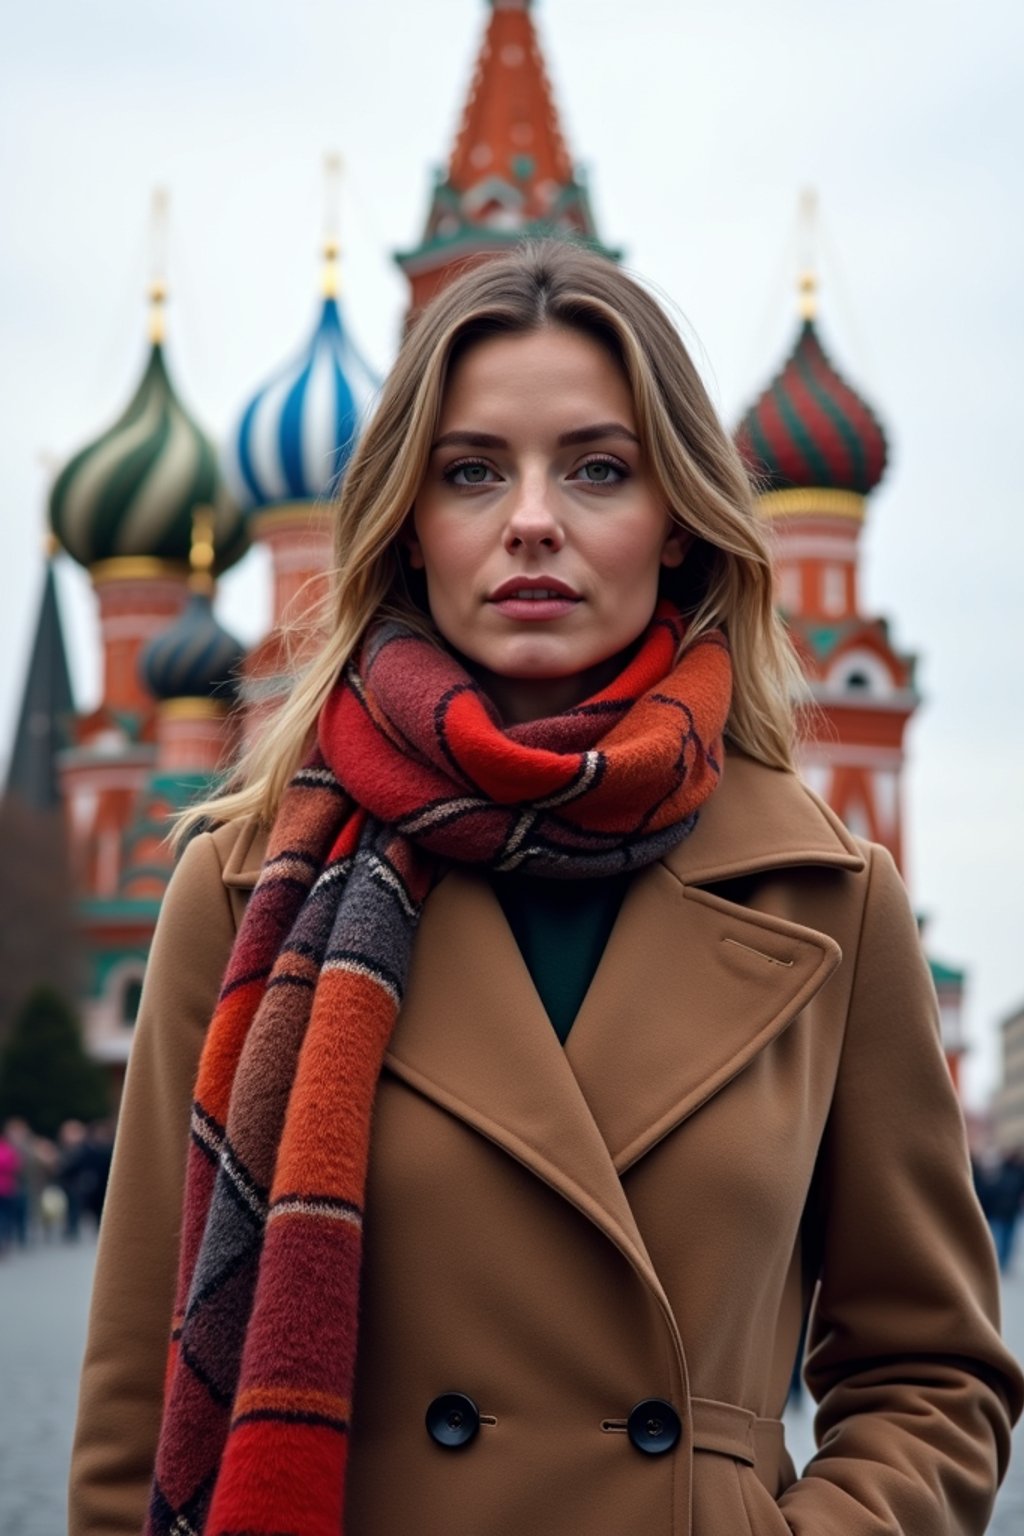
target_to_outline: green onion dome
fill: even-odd
[[[207,592],[192,590],[182,612],[168,629],[155,636],[142,651],[139,662],[140,672],[146,687],[159,700],[202,698],[229,705],[236,697],[245,648],[219,624],[213,612],[211,596]]]
[[[738,448],[763,493],[802,489],[828,489],[865,496],[876,487],[885,472],[888,450],[884,430],[869,404],[840,376],[821,344],[813,316],[805,316],[788,359],[768,387],[744,415],[735,434]]]
[[[158,325],[142,378],[127,408],[114,424],[74,456],[58,476],[50,497],[51,527],[64,548],[83,566],[126,557],[145,557],[188,564],[193,510],[201,504],[215,508],[216,570],[222,571],[237,561],[248,546],[242,517],[222,485],[215,447],[183,405],[169,375],[160,336]]]

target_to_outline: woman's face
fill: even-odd
[[[441,636],[463,657],[509,721],[531,719],[570,706],[606,685],[620,668],[620,656],[645,631],[657,601],[659,568],[681,565],[690,536],[670,516],[654,487],[641,451],[631,393],[623,374],[604,347],[584,332],[552,326],[531,333],[486,339],[467,349],[450,373],[428,469],[416,499],[408,545],[412,565],[425,573],[430,611]]]

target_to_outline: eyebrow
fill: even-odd
[[[621,423],[607,422],[572,430],[560,435],[557,440],[558,447],[567,447],[610,438],[622,439],[639,445],[639,438]],[[433,443],[431,452],[453,446],[500,449],[509,448],[508,440],[494,434],[465,430],[455,430],[444,434]]]

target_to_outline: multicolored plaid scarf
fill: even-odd
[[[344,1531],[344,1491],[356,1349],[363,1202],[375,1089],[402,999],[417,922],[426,896],[452,860],[495,870],[526,869],[554,877],[604,874],[649,865],[686,836],[720,776],[731,683],[730,658],[721,634],[703,636],[676,662],[685,624],[676,610],[662,603],[633,658],[612,685],[561,715],[503,729],[486,697],[453,657],[395,622],[377,624],[321,713],[317,748],[287,788],[274,824],[264,865],[235,942],[201,1061],[192,1120],[179,1281],[148,1533],[152,1536],[337,1536]]]

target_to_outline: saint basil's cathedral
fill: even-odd
[[[173,859],[166,842],[169,817],[210,787],[212,777],[267,715],[290,663],[290,628],[324,593],[331,546],[331,500],[379,382],[363,360],[338,298],[338,243],[326,241],[321,309],[311,336],[243,405],[226,445],[218,449],[192,415],[169,372],[164,349],[164,288],[155,282],[150,295],[150,346],[142,376],[120,418],[70,459],[54,480],[50,500],[52,545],[10,764],[5,804],[62,819],[76,894],[74,919],[82,960],[78,986],[86,1045],[119,1082],[129,1049],[148,948]],[[801,772],[854,832],[881,842],[903,863],[902,792],[905,729],[918,703],[913,657],[894,648],[886,620],[863,613],[858,590],[860,539],[869,500],[887,468],[886,432],[870,405],[846,382],[824,349],[817,325],[814,278],[801,278],[799,322],[790,354],[738,424],[735,438],[756,479],[775,551],[778,601],[796,643],[817,706],[801,751]],[[409,283],[412,315],[456,273],[534,234],[580,239],[615,260],[595,226],[585,186],[569,157],[540,52],[530,0],[489,0],[486,30],[450,161],[435,180],[421,243],[395,256]],[[88,571],[95,594],[102,658],[102,697],[90,711],[75,709],[60,627],[52,560],[59,547]],[[248,652],[219,624],[214,608],[215,581],[256,542],[266,546],[272,573],[272,606],[266,636]],[[963,974],[932,960],[953,1079],[960,1077]]]

